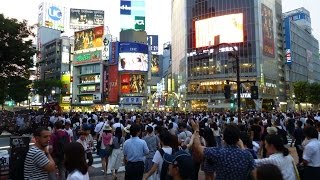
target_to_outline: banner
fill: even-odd
[[[79,9],[75,9],[71,8],[70,11],[70,29],[76,29],[80,30],[81,29],[85,29],[94,27],[99,26],[103,26],[104,24],[104,11],[102,10],[97,10]]]
[[[272,10],[268,7],[266,5],[262,4],[261,6],[262,24],[263,45],[263,54],[266,56],[274,58],[275,56],[274,38],[273,21],[273,14]]]
[[[150,47],[151,52],[158,52],[158,35],[147,35],[147,38],[148,44]]]
[[[118,74],[118,70],[116,65],[111,65],[113,66],[109,66],[109,73],[107,73],[112,75],[110,76],[109,77],[109,92],[108,97],[109,103],[116,104],[118,103]]]
[[[121,94],[127,94],[136,93],[141,94],[145,92],[145,76],[141,74],[122,74],[121,77]]]
[[[103,43],[102,42],[102,37],[104,33],[104,28],[103,26],[99,26],[94,28],[88,29],[81,31],[75,32],[74,46],[74,50],[76,54],[78,53],[77,51],[89,49],[93,48],[102,47]]]
[[[109,65],[114,65],[118,63],[119,53],[118,49],[119,43],[117,42],[112,42],[111,45],[111,51],[110,55],[111,53],[111,58],[109,62]]]
[[[160,69],[159,55],[152,55],[151,62],[151,75],[154,76],[159,75]]]
[[[73,64],[76,65],[84,64],[89,63],[97,62],[101,60],[101,51],[99,50],[91,52],[90,52],[78,54],[75,54],[74,57]]]
[[[102,56],[102,60],[109,60],[110,56],[110,50],[111,36],[110,34],[107,34],[103,36],[103,43]]]

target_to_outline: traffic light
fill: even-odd
[[[225,99],[230,99],[231,95],[231,86],[227,84],[227,85],[224,86],[224,91]]]
[[[258,99],[259,98],[258,91],[258,86],[251,86],[250,90],[251,92],[251,99]]]
[[[232,111],[235,107],[235,105],[234,98],[231,98],[230,101],[230,107]]]

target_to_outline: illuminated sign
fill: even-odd
[[[158,52],[158,35],[147,35],[147,38],[148,44],[150,47],[151,52]]]
[[[151,62],[151,74],[154,75],[158,75],[160,71],[160,68],[159,55],[152,55]]]
[[[121,0],[120,3],[120,28],[123,30],[128,29],[141,30],[145,30],[145,0]]]
[[[275,57],[274,37],[273,22],[273,17],[272,10],[268,7],[266,5],[262,4],[261,8],[262,24],[263,45],[263,54],[266,56],[271,57]]]
[[[63,7],[59,5],[47,2],[44,2],[40,4],[38,10],[39,10],[38,17],[38,27],[44,26],[45,27],[62,31],[66,30],[65,29],[65,25],[67,17],[67,8]]]
[[[195,21],[196,39],[196,47],[203,47],[207,46],[216,45],[216,43],[236,43],[243,42],[244,38],[243,33],[243,16],[242,12],[237,14],[233,14],[221,16],[214,17],[206,19],[200,20]]]
[[[251,93],[242,93],[241,92],[240,97],[246,99],[250,99],[251,97]],[[234,94],[234,98],[237,98],[237,94]]]
[[[109,51],[111,42],[111,35],[109,34],[107,34],[103,36],[103,43],[102,56],[102,60],[109,60],[110,56],[110,49]]]
[[[290,49],[286,49],[286,55],[285,53],[286,60],[288,64],[292,63],[291,54],[291,50]]]
[[[88,63],[97,62],[101,60],[101,51],[97,50],[99,51],[90,52],[79,54],[75,54],[74,57],[74,62],[73,60],[74,65],[76,65]]]
[[[144,93],[145,89],[145,76],[140,74],[122,74],[121,77],[121,93],[123,94],[140,93],[138,94]]]
[[[48,11],[48,15],[52,20],[57,21],[61,19],[62,17],[62,13],[60,9],[56,6],[52,6],[50,7],[49,7]]]
[[[148,45],[137,43],[125,42],[121,42],[119,45],[119,60],[118,67],[119,71],[148,71],[148,65],[149,61],[148,56]]]
[[[88,29],[81,31],[75,32],[74,47],[75,54],[79,53],[80,52],[81,54],[81,50],[86,50],[91,49],[98,48],[103,46],[103,42],[102,38],[104,33],[104,28],[103,26],[99,26],[94,28]]]

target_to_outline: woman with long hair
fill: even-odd
[[[88,167],[85,157],[85,151],[83,147],[80,143],[76,142],[70,142],[72,143],[67,143],[65,146],[65,165],[67,172],[68,170],[68,175],[67,180],[81,179],[82,180],[89,180]]]
[[[117,179],[117,175],[116,175],[120,166],[121,166],[122,160],[121,161],[122,153],[122,152],[120,148],[123,145],[124,141],[125,141],[123,136],[122,133],[121,127],[117,127],[115,131],[115,133],[113,137],[113,145],[112,143],[113,148],[110,160],[110,168],[109,168],[112,172],[113,179]]]
[[[108,159],[112,152],[112,146],[113,142],[112,129],[110,126],[111,125],[106,125],[103,130],[103,132],[101,136],[100,134],[98,141],[102,141],[101,145],[101,149],[99,153],[99,155],[101,159],[102,167],[104,171],[105,175],[107,175]]]
[[[280,170],[282,174],[284,180],[296,180],[297,178],[295,172],[295,163],[293,157],[289,154],[289,150],[285,147],[282,139],[280,135],[273,134],[271,135],[267,135],[265,139],[265,147],[267,151],[268,158],[258,159],[255,160],[256,166],[258,167],[264,164],[273,164],[277,166]]]

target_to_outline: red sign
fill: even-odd
[[[121,93],[124,94],[141,94],[145,93],[145,76],[141,74],[122,74],[121,77]]]
[[[114,103],[118,103],[118,73],[118,69],[117,65],[111,65],[113,66],[109,66],[109,73],[107,74],[110,74],[109,79],[109,92],[108,97],[109,103],[116,104]]]

